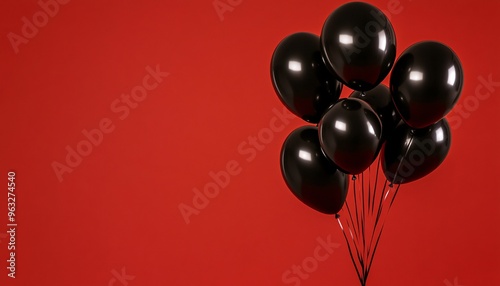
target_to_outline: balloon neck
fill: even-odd
[[[353,175],[352,178],[353,182],[354,181],[357,179],[356,175]]]
[[[393,188],[394,185],[392,181],[389,185],[390,188]]]
[[[340,217],[341,216],[337,213],[336,215],[335,213],[335,219],[339,219]]]

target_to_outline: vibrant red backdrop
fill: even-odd
[[[320,32],[324,20],[342,1],[293,1],[217,0],[218,14],[213,1],[70,1],[46,8],[52,15],[45,17],[37,0],[0,2],[0,119],[1,123],[0,164],[0,230],[0,285],[298,285],[281,280],[283,273],[313,255],[319,238],[341,244],[299,285],[355,285],[357,281],[342,235],[333,218],[311,211],[292,196],[282,180],[279,169],[279,149],[288,132],[306,123],[294,118],[257,149],[251,146],[249,137],[258,135],[282,109],[270,83],[269,64],[273,49],[284,36],[297,31]],[[428,177],[403,188],[390,215],[369,281],[371,285],[497,285],[500,267],[499,192],[498,112],[500,89],[500,73],[498,51],[498,1],[438,1],[384,0],[369,1],[389,13],[397,35],[398,54],[414,42],[435,39],[452,47],[461,59],[466,77],[460,105],[467,106],[455,118],[452,149],[443,165]],[[16,170],[16,279],[7,278],[7,171]],[[225,170],[228,162],[233,173],[228,184],[185,222],[178,206],[193,207],[194,188],[201,189],[213,180],[209,173]],[[98,128],[103,119],[106,132],[89,151],[82,131]],[[150,90],[142,102],[121,102],[121,95],[141,91],[144,77]],[[66,166],[67,147],[90,154]],[[165,73],[158,77],[159,83],[148,76],[147,66]],[[53,168],[54,161],[66,165],[60,181]],[[28,27],[22,17],[41,26]],[[495,84],[477,88],[490,78]]]

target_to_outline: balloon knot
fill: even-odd
[[[340,217],[341,216],[337,213],[336,215],[335,213],[335,219],[339,219]]]
[[[391,189],[394,185],[392,181],[389,185],[389,186]]]
[[[353,175],[352,178],[353,181],[357,179],[356,175]]]

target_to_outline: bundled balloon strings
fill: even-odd
[[[359,280],[362,286],[366,285],[367,281],[380,240],[384,227],[386,218],[393,204],[398,192],[400,185],[395,186],[387,180],[379,180],[380,158],[377,162],[376,170],[374,173],[371,167],[366,171],[357,176],[353,176],[352,180],[353,184],[353,190],[346,201],[341,215],[337,215],[336,218],[346,240],[350,256],[353,263]]]
[[[358,179],[355,174],[352,176],[353,186],[352,200],[346,199],[345,206],[345,210],[347,214],[345,223],[350,234],[346,236],[346,230],[341,221],[341,216],[335,215],[348,245],[348,249],[358,277],[362,286],[366,285],[367,281],[385,224],[386,218],[393,204],[399,190],[400,184],[394,187],[394,182],[398,182],[397,177],[403,162],[407,156],[413,142],[414,137],[412,134],[407,143],[406,150],[404,154],[401,158],[392,182],[389,182],[387,179],[383,180],[383,185],[379,186],[379,173],[381,162],[381,156],[377,161],[375,176],[373,185],[371,184],[373,172],[371,172],[371,166],[364,172],[359,175],[361,183],[360,186],[356,183]],[[354,211],[349,206],[349,201],[353,201],[354,205]]]
[[[291,112],[305,121],[316,125],[299,127],[290,133],[283,144],[280,165],[283,178],[293,195],[310,208],[327,215],[336,214],[342,210],[342,216],[335,215],[349,248],[349,252],[361,285],[366,284],[385,223],[386,218],[398,193],[399,185],[416,181],[433,172],[445,159],[451,145],[451,129],[444,116],[450,112],[460,96],[463,84],[463,71],[459,58],[450,47],[436,41],[424,41],[413,44],[396,59],[396,38],[393,26],[381,10],[367,3],[351,2],[342,5],[333,11],[324,22],[320,35],[301,32],[288,35],[275,48],[271,61],[271,78],[273,86],[280,100]],[[346,98],[340,98],[343,88],[349,88],[354,91]],[[348,192],[349,184],[349,174],[353,174],[352,191]],[[381,82],[389,75],[390,88]],[[384,179],[378,179],[379,174],[383,174]]]

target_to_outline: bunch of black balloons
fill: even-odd
[[[351,2],[338,7],[327,19],[319,36],[309,33],[297,33],[289,35],[280,42],[273,53],[271,64],[271,75],[274,88],[282,103],[294,114],[313,125],[303,126],[293,131],[284,142],[281,153],[281,169],[285,182],[294,195],[307,205],[323,213],[334,214],[340,211],[346,198],[349,181],[348,176],[362,173],[380,156],[381,166],[388,181],[397,184],[412,182],[429,174],[443,162],[449,150],[451,142],[450,128],[444,116],[453,108],[461,93],[463,82],[463,71],[457,55],[446,45],[431,41],[423,41],[410,46],[396,59],[396,38],[394,30],[387,17],[377,8],[367,3]],[[353,90],[348,98],[339,99],[344,85]],[[389,88],[381,83],[391,71]]]

